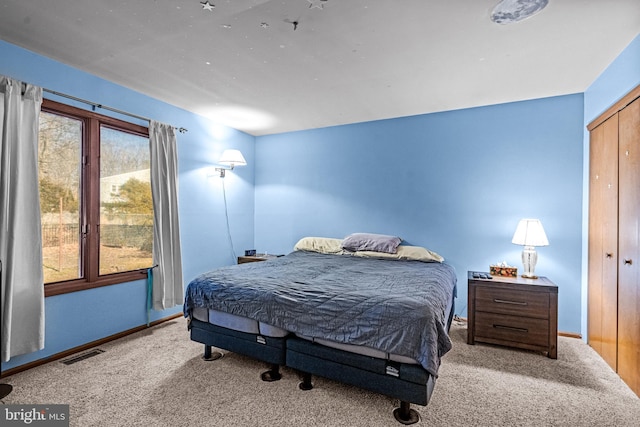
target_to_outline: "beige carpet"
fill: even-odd
[[[3,379],[14,386],[14,392],[4,399],[5,403],[51,404],[58,403],[70,404],[71,426],[399,426],[391,412],[398,402],[390,398],[319,378],[314,379],[315,389],[305,392],[296,388],[299,380],[295,371],[283,369],[283,380],[272,383],[261,382],[259,376],[266,365],[229,352],[219,361],[207,362],[201,360],[202,345],[189,341],[185,319],[177,319],[100,347],[105,352],[71,365],[55,362]],[[451,333],[455,348],[444,357],[432,400],[427,407],[412,405],[421,415],[419,426],[639,426],[640,401],[592,350],[580,340],[560,337],[557,360],[551,360],[539,354],[485,345],[467,346],[465,323],[454,323]]]

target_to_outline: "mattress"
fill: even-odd
[[[289,332],[281,328],[252,319],[216,310],[207,309],[203,307],[195,307],[192,313],[193,318],[205,322],[218,326],[242,332],[271,337],[283,337],[289,334]]]
[[[436,376],[440,357],[450,349],[450,341],[445,328],[455,292],[455,271],[446,264],[372,259],[356,259],[350,256],[318,254],[296,251],[284,257],[265,262],[224,267],[202,275],[192,281],[187,288],[184,313],[220,326],[256,334],[278,334],[282,336],[289,332],[324,345],[374,357],[410,363],[418,363]]]
[[[290,332],[276,326],[271,325],[246,317],[231,314],[216,310],[209,310],[203,307],[196,307],[193,311],[193,317],[201,321],[210,323],[214,325],[246,333],[278,338],[287,336]],[[297,337],[322,345],[351,353],[359,354],[366,356],[389,360],[401,363],[418,364],[417,360],[404,356],[398,354],[388,353],[368,347],[341,343],[319,338],[308,337],[300,334],[296,334]],[[447,316],[449,316],[453,307],[453,298],[447,307]]]
[[[370,357],[388,360],[401,363],[412,364],[419,364],[418,361],[412,358],[392,353],[387,353],[370,347],[345,344],[324,339],[304,336],[296,333],[296,337],[328,347]],[[446,312],[448,317],[450,315],[453,308],[453,297],[448,305]]]
[[[283,337],[289,335],[289,331],[248,318],[227,313],[215,310],[208,310],[205,308],[199,307],[194,309],[192,315],[195,319],[225,328],[241,332],[270,337]],[[329,340],[297,335],[298,337],[321,345],[353,353],[381,359],[386,359],[402,363],[418,364],[415,359],[395,354],[388,354],[372,348],[335,342]]]

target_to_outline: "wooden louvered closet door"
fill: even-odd
[[[636,394],[640,395],[640,99],[637,99],[619,112],[619,242],[618,287],[618,374]]]

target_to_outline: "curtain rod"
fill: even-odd
[[[146,121],[151,121],[151,119],[121,110],[103,105],[70,95],[62,93],[49,89],[43,88],[43,91],[51,94],[69,99],[89,105],[90,105],[94,108],[94,112],[96,107],[120,114],[128,116],[134,118]],[[178,130],[180,133],[184,133],[188,132],[188,128],[180,127],[179,128],[174,126],[174,129]]]

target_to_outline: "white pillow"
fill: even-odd
[[[344,252],[341,246],[342,239],[319,237],[304,237],[298,241],[294,247],[294,251],[306,251],[330,254],[340,254]]]

